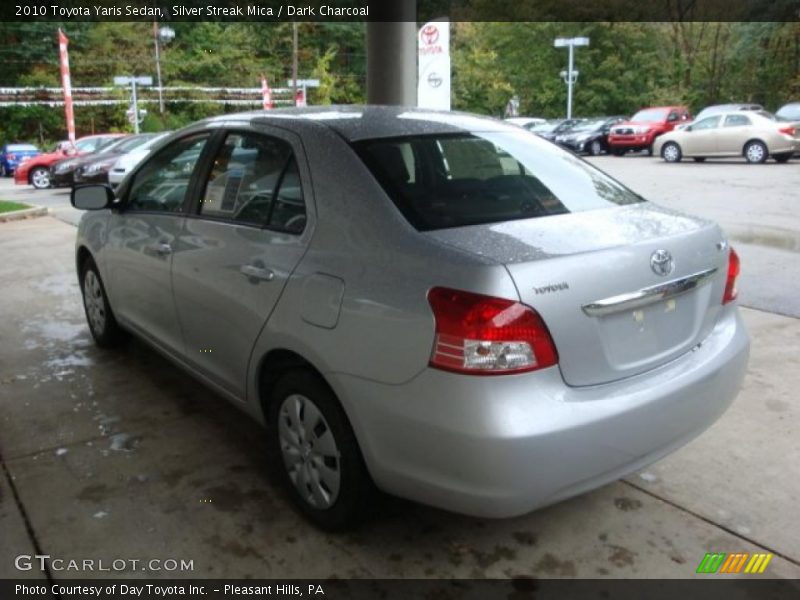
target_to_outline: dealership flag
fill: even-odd
[[[450,110],[451,69],[449,44],[450,32],[450,25],[448,20],[437,20],[426,23],[418,32],[418,106],[424,108]]]
[[[307,107],[307,101],[306,96],[305,89],[306,88],[302,87],[297,90],[295,98],[295,106],[300,107]]]
[[[73,108],[71,85],[68,54],[68,45],[69,41],[59,27],[58,34],[59,40],[60,68],[64,98],[65,114],[69,141],[74,144],[75,140],[75,124]]]
[[[263,106],[264,110],[271,110],[274,106],[271,94],[271,89],[269,88],[266,76],[262,73],[261,84],[262,96],[263,102]]]

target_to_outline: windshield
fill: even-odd
[[[776,115],[780,120],[795,121],[800,120],[800,104],[789,104],[791,105],[786,105],[779,110]]]
[[[39,151],[37,147],[31,144],[11,144],[6,148],[10,152],[35,151]]]
[[[126,153],[150,141],[157,134],[142,134],[125,138],[111,146],[104,149],[106,151],[111,151],[119,153]]]
[[[588,131],[592,131],[601,127],[606,123],[605,119],[598,120],[591,120],[576,124],[570,131],[573,132]]]
[[[557,127],[563,123],[563,120],[558,120],[556,121],[550,121],[531,126],[527,126],[528,130],[534,132],[548,132],[552,131]]]
[[[668,113],[669,109],[664,108],[662,109],[647,109],[637,112],[631,119],[632,122],[658,122],[665,121]]]
[[[422,231],[531,218],[604,208],[643,201],[640,197],[589,164],[526,132],[476,133],[448,135],[427,135],[404,138],[367,140],[354,144],[356,151],[399,210],[416,229]]]

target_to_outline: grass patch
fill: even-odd
[[[26,209],[33,208],[27,204],[9,201],[4,200],[0,200],[0,214],[10,212]]]

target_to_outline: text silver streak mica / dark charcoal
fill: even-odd
[[[77,239],[77,266],[90,329],[100,346],[113,345],[128,331],[136,334],[266,425],[272,459],[296,505],[319,526],[336,529],[352,523],[366,510],[373,488],[454,511],[488,517],[511,517],[613,481],[677,449],[712,424],[733,401],[745,373],[749,344],[735,301],[739,261],[717,224],[654,206],[581,159],[516,126],[472,115],[386,107],[322,107],[220,116],[194,125],[165,138],[122,182],[116,195],[103,185],[74,189],[73,205],[94,210],[82,218]]]

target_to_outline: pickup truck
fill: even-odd
[[[693,120],[686,106],[663,106],[646,108],[639,111],[628,121],[619,123],[612,127],[608,139],[608,145],[611,153],[620,157],[629,151],[647,150],[649,155],[653,155],[653,143],[656,137],[673,130],[676,126]]]

